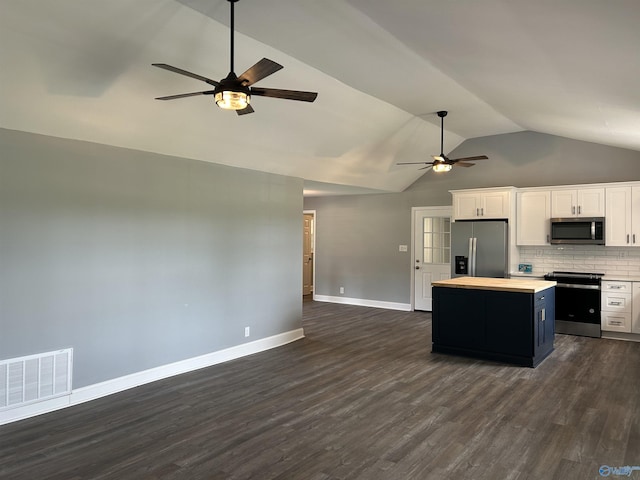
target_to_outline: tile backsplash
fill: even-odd
[[[541,276],[554,270],[559,271],[592,272],[636,277],[640,276],[640,248],[622,247],[609,247],[589,245],[567,245],[555,246],[541,246],[519,247],[519,263],[525,263],[532,264],[532,276]]]

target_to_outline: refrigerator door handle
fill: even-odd
[[[473,237],[469,237],[468,240],[468,275],[473,276],[473,271],[474,267],[473,260]]]
[[[470,240],[471,249],[470,256],[470,265],[471,276],[475,277],[476,275],[476,267],[477,245],[477,238],[473,236]]]

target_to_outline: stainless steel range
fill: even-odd
[[[555,293],[555,313],[556,317],[555,326],[555,333],[568,334],[595,337],[601,337],[601,279],[605,275],[601,273],[569,272],[555,271],[544,276],[545,280],[552,280],[557,282]]]

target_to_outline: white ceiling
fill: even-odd
[[[229,71],[229,2],[223,0],[2,0],[0,31],[0,127],[126,147],[304,178],[310,194],[385,191],[402,191],[424,173],[413,166],[396,166],[396,162],[427,161],[441,149],[438,110],[450,111],[445,120],[445,154],[468,138],[528,130],[640,151],[640,55],[640,3],[636,0],[284,0],[241,0],[235,4],[235,64],[238,75],[264,56],[284,65],[285,69],[261,81],[258,86],[320,92],[314,104],[256,97],[253,102],[256,114],[241,116],[217,109],[208,95],[163,102],[153,97],[210,89],[205,83],[152,67],[150,63],[167,63],[220,81]]]

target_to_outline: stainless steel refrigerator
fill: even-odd
[[[506,221],[456,221],[451,224],[451,256],[452,262],[451,277],[469,276],[503,278],[508,276],[509,269],[508,248],[508,225]]]

